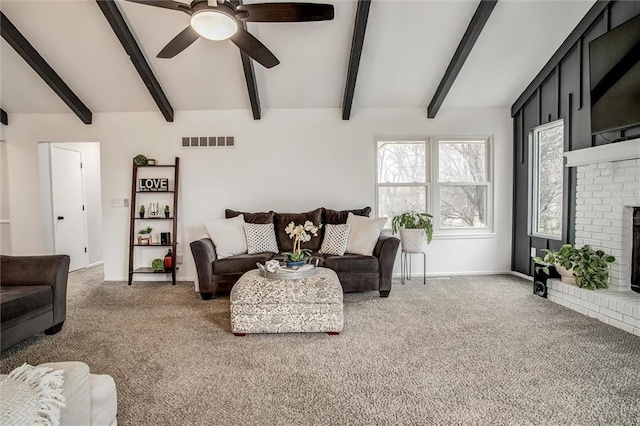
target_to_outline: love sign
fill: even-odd
[[[168,191],[168,178],[142,178],[144,179],[139,179],[139,183],[140,191]]]

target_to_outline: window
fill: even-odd
[[[380,141],[377,145],[377,187],[378,215],[390,218],[385,227],[391,228],[391,217],[408,210],[421,211],[428,211],[427,203],[429,188],[427,169],[428,150],[426,140],[418,140],[414,141]]]
[[[440,229],[489,229],[489,201],[490,193],[488,160],[489,148],[488,139],[456,139],[442,138],[437,140],[437,174],[438,224]]]
[[[562,239],[562,229],[563,175],[564,127],[562,119],[536,128],[532,131],[531,174],[531,186],[530,191],[532,199],[531,234],[545,238]]]
[[[485,232],[491,228],[491,220],[490,151],[489,138],[436,138],[433,143],[428,140],[388,141],[377,141],[377,215],[391,217],[408,210],[425,211],[432,214],[436,234],[459,233],[458,230],[477,232]],[[386,227],[390,227],[390,219]]]

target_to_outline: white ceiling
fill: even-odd
[[[353,106],[355,110],[368,107],[427,107],[478,4],[478,0],[372,0]],[[156,105],[94,0],[3,0],[0,8],[92,112],[158,111]],[[507,107],[512,104],[593,4],[593,0],[547,1],[500,0],[445,101],[442,107]],[[269,70],[254,64],[262,108],[339,108],[342,103],[357,2],[353,0],[333,0],[335,15],[334,21],[303,23],[250,23],[247,28],[279,58],[281,64]],[[156,59],[156,55],[168,41],[189,24],[189,17],[183,13],[117,0],[118,5],[175,110],[251,109],[238,49],[229,41],[217,42],[201,39],[172,59]],[[69,112],[68,108],[3,39],[1,71],[2,93],[0,106],[9,113],[42,113]]]

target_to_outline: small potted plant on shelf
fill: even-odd
[[[152,244],[152,235],[151,237],[152,228],[150,227],[145,227],[147,228],[143,228],[138,231],[138,244],[141,245],[148,245]]]
[[[286,257],[286,266],[290,268],[296,268],[306,264],[312,250],[301,248],[301,243],[310,241],[312,237],[317,236],[322,224],[316,225],[307,220],[304,224],[296,225],[293,221],[289,223],[285,230],[289,237],[294,240],[293,249],[291,252],[285,252],[281,253]]]
[[[418,213],[413,211],[408,211],[392,217],[392,233],[395,234],[399,233],[403,252],[420,252],[424,251],[424,242],[430,243],[433,236],[433,226],[431,221],[432,215],[425,212]]]
[[[144,218],[145,212],[145,207],[144,205],[140,205],[139,210],[139,216],[140,218]]]
[[[542,249],[546,253],[543,258],[537,257],[533,258],[534,262],[542,265],[541,268],[546,274],[550,274],[549,266],[554,265],[556,270],[561,276],[561,281],[570,284],[574,284],[581,288],[590,289],[600,289],[608,287],[608,264],[615,261],[615,257],[607,254],[601,250],[594,250],[588,245],[577,248],[570,244],[564,244],[557,250]]]
[[[169,218],[170,216],[170,207],[169,205],[165,205],[164,210],[164,212],[165,218]]]

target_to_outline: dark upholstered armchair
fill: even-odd
[[[66,302],[67,284],[70,260],[68,255],[26,256],[2,256],[0,258],[0,282],[1,350],[6,349],[25,339],[43,331],[49,335],[59,332],[66,318]]]

